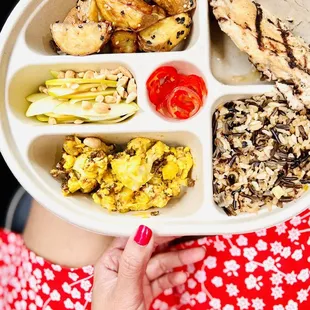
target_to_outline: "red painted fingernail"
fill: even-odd
[[[142,225],[140,225],[136,233],[134,240],[136,243],[142,246],[145,246],[150,242],[152,235],[153,234],[151,229],[146,226]]]

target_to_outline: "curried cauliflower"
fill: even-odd
[[[130,211],[143,211],[154,207],[161,208],[165,207],[172,198],[177,197],[181,194],[182,187],[193,186],[195,182],[188,177],[193,166],[193,159],[189,147],[170,147],[162,142],[144,138],[137,138],[130,141],[123,152],[113,153],[114,147],[110,147],[103,143],[95,143],[96,149],[87,146],[81,140],[75,137],[68,137],[63,146],[64,152],[61,160],[51,172],[54,177],[61,177],[63,181],[62,189],[65,195],[79,191],[86,193],[92,193],[93,200],[107,210],[123,213]]]

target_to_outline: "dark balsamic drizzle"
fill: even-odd
[[[255,21],[257,36],[257,42],[260,50],[263,50],[264,47],[263,42],[263,38],[261,29],[261,25],[263,18],[263,12],[261,8],[260,4],[254,2],[255,5],[257,10],[256,21]]]
[[[290,60],[288,63],[291,69],[293,69],[297,67],[297,61],[295,57],[292,49],[288,43],[289,32],[286,30],[282,28],[280,20],[278,20],[278,25],[277,25],[281,35],[283,42],[284,45],[286,49],[287,56],[288,56]]]

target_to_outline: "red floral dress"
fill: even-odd
[[[207,250],[205,260],[196,264],[183,267],[190,275],[186,284],[175,289],[168,290],[153,302],[151,310],[188,310],[192,309],[215,310],[310,310],[310,210],[310,209],[286,222],[268,230],[262,230],[255,233],[240,235],[230,235],[206,237],[194,242],[188,242],[177,247],[186,248],[198,246],[204,246]],[[92,266],[87,266],[77,269],[70,269],[49,263],[26,248],[21,236],[0,230],[0,310],[71,309],[81,310],[91,308],[92,287],[94,270]]]

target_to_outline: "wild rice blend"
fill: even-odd
[[[295,111],[290,108],[281,93],[274,91],[273,93],[225,103],[216,110],[213,116],[213,140],[214,144],[213,163],[214,181],[213,179],[214,201],[229,215],[237,215],[242,212],[257,212],[264,204],[270,208],[274,206],[283,207],[284,203],[290,202],[300,197],[308,188],[310,181],[310,110],[304,109],[300,111]]]

